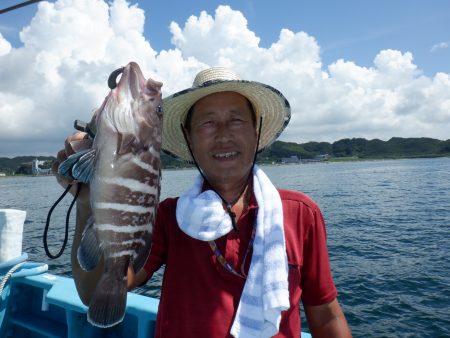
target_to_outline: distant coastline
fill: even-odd
[[[423,158],[450,157],[450,139],[444,141],[431,138],[406,138],[394,137],[387,141],[383,141],[378,139],[368,140],[361,138],[343,139],[332,143],[324,142],[309,142],[300,144],[291,142],[276,141],[269,147],[257,155],[257,164],[291,164],[327,162],[373,160],[390,159]],[[0,157],[0,177],[19,175],[34,176],[37,172],[33,170],[33,163],[40,162],[39,170],[43,172],[37,174],[41,176],[50,170],[52,163],[57,158],[50,156],[21,156],[13,158]],[[181,169],[193,167],[193,165],[168,154],[161,153],[162,169]]]

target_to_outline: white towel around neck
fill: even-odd
[[[278,192],[270,180],[262,170],[256,164],[253,171],[253,187],[258,207],[255,238],[253,246],[253,252],[248,274],[230,333],[235,337],[270,337],[278,333],[281,317],[281,311],[289,309],[288,272],[288,266],[284,235],[282,202]],[[232,228],[231,220],[224,208],[221,198],[212,190],[201,191],[203,183],[203,178],[199,175],[192,187],[178,199],[176,213],[177,221],[181,230],[191,237],[204,241],[214,240],[228,233]]]

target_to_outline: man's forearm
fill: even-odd
[[[338,302],[336,299],[329,303],[317,306],[305,306],[305,311],[307,316],[309,328],[313,337],[316,338],[351,338],[351,332],[347,323],[346,319]]]
[[[328,321],[325,325],[318,327],[311,328],[312,337],[317,338],[323,337],[326,338],[347,338],[351,337],[351,333],[348,326],[347,321],[343,315],[338,317],[335,317]]]

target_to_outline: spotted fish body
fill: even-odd
[[[160,156],[162,113],[160,108],[162,84],[151,79],[145,80],[138,65],[133,62],[124,67],[118,86],[112,90],[96,113],[96,132],[92,148],[88,151],[73,156],[60,166],[60,171],[64,174],[70,173],[73,178],[90,183],[90,200],[92,211],[92,216],[86,225],[78,252],[78,260],[82,269],[89,270],[94,268],[103,256],[104,270],[95,290],[88,311],[88,321],[95,326],[110,327],[122,321],[125,312],[127,288],[127,268],[131,264],[136,272],[142,268],[149,254],[160,189]]]

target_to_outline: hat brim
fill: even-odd
[[[283,95],[276,89],[270,86],[254,81],[236,80],[225,80],[206,83],[201,86],[187,89],[174,94],[162,100],[163,114],[162,149],[167,152],[188,161],[193,161],[187,146],[181,129],[181,125],[185,121],[187,113],[194,103],[206,96],[215,93],[229,91],[236,92],[246,97],[252,104],[256,114],[257,124],[262,116],[262,125],[258,151],[262,150],[271,144],[280,134],[288,124],[291,116],[291,112],[289,103]]]

